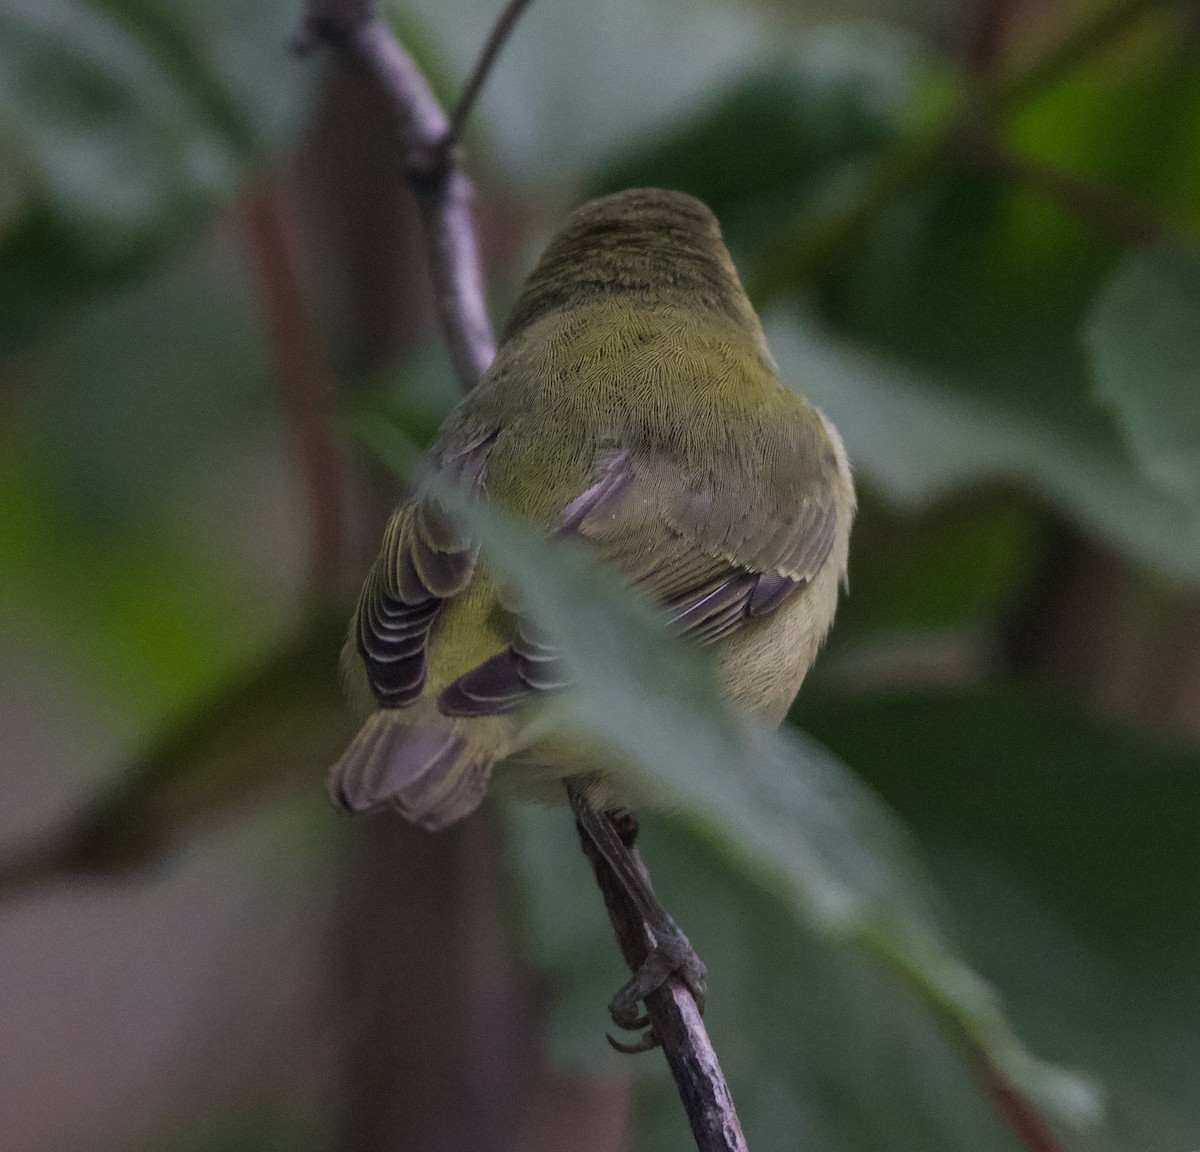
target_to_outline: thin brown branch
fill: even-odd
[[[368,74],[388,97],[396,115],[409,183],[416,197],[425,234],[439,323],[457,379],[464,391],[470,391],[495,356],[495,342],[486,308],[481,267],[471,212],[473,189],[457,162],[448,120],[420,70],[367,0],[310,0],[304,29],[295,44],[303,51],[325,42],[346,62]]]
[[[470,213],[472,191],[454,156],[453,140],[526,0],[510,3],[491,34],[459,104],[452,129],[423,75],[367,0],[310,0],[304,28],[295,43],[298,50],[307,51],[320,41],[372,77],[393,103],[405,151],[405,167],[423,219],[440,323],[456,374],[464,390],[472,388],[495,356],[495,344],[486,311],[476,239]],[[676,1080],[700,1152],[746,1152],[746,1146],[725,1080],[691,992],[675,978],[646,997],[649,1018]],[[646,926],[618,877],[585,834],[583,840],[627,961],[635,972],[647,958]],[[650,879],[633,843],[634,829],[626,846],[648,889]]]
[[[452,144],[460,139],[464,125],[495,62],[517,21],[529,4],[530,0],[509,0],[496,22],[473,68],[450,118],[449,140]]]
[[[964,54],[967,66],[978,75],[987,75],[991,73],[1003,51],[1007,33],[1013,21],[1015,11],[1019,6],[1019,0],[977,0],[975,18],[967,34]]]
[[[1120,38],[1156,9],[1177,5],[1180,0],[1116,0],[1082,22],[1070,33],[1014,79],[1000,83],[993,105],[998,112],[1017,108],[1052,86]]]
[[[932,176],[970,133],[995,132],[997,124],[1070,74],[1129,31],[1154,10],[1180,5],[1181,0],[1119,0],[1075,29],[1024,70],[1011,77],[990,77],[985,84],[969,89],[964,102],[938,122],[905,137],[863,172],[848,172],[846,187],[833,189],[838,195],[835,207],[806,205],[748,276],[751,293],[760,306],[791,292],[799,281],[825,271],[832,259],[856,241],[882,210]]]
[[[1025,187],[1051,201],[1127,248],[1142,247],[1179,229],[1147,206],[1111,187],[1079,174],[1066,171],[1014,153],[997,140],[982,135],[963,138],[956,150],[960,157],[1010,183]]]
[[[972,1060],[978,1078],[984,1091],[1017,1137],[1029,1152],[1064,1152],[1064,1147],[1051,1131],[1028,1099],[989,1065]]]
[[[653,1033],[662,1048],[682,1100],[699,1152],[746,1152],[745,1139],[725,1078],[691,992],[678,977],[672,977],[666,984],[648,995],[645,1002]],[[630,970],[635,973],[647,960],[648,944],[644,922],[626,890],[589,835],[577,824],[583,851],[590,861],[619,945]],[[616,830],[647,887],[651,887],[649,874],[636,846],[637,827],[632,817],[625,817]]]
[[[248,246],[254,261],[264,318],[275,364],[283,407],[299,459],[311,533],[311,589],[314,595],[327,599],[335,593],[346,543],[346,530],[342,513],[343,483],[338,449],[327,425],[327,409],[332,393],[315,337],[313,322],[303,296],[276,190],[269,187],[254,191],[245,205],[245,227]]]
[[[38,890],[43,885],[67,878],[75,871],[74,842],[65,832],[41,832],[36,840],[14,849],[8,849],[0,855],[0,905],[6,904],[11,900]]]

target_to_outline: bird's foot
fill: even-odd
[[[669,916],[662,912],[662,921],[649,929],[655,940],[645,961],[628,982],[620,988],[609,1003],[609,1012],[616,1026],[627,1031],[645,1029],[650,1023],[649,1017],[639,1007],[647,997],[674,977],[678,977],[690,991],[700,1012],[704,1012],[707,970],[686,936]],[[651,1028],[635,1043],[627,1044],[608,1035],[609,1043],[619,1051],[630,1055],[657,1047],[658,1041]]]

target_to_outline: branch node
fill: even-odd
[[[308,12],[292,44],[302,52],[310,52],[316,44],[325,44],[345,62],[369,76],[387,98],[396,116],[407,180],[416,198],[429,252],[438,322],[462,391],[470,391],[494,358],[495,343],[487,313],[476,236],[470,212],[471,199],[469,182],[461,169],[450,121],[435,98],[425,77],[368,0],[310,0]]]
[[[461,166],[462,152],[448,131],[439,138],[429,141],[417,141],[409,149],[405,158],[405,173],[414,192],[417,196],[442,195],[448,204],[470,203],[470,195],[463,198],[458,197],[459,187],[454,187],[448,179],[449,172]]]

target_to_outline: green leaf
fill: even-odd
[[[1035,691],[992,688],[881,696],[802,695],[794,716],[854,765],[917,832],[953,921],[985,974],[1001,988],[1015,1025],[1047,1052],[1090,1068],[1104,1082],[1111,1123],[1070,1146],[1105,1152],[1148,1147],[1191,1152],[1200,1129],[1193,1071],[1200,1059],[1200,995],[1194,978],[1200,911],[1194,830],[1200,821],[1200,753],[1091,716]],[[1010,1150],[1017,1145],[982,1105],[954,1055],[870,968],[800,929],[780,899],[734,872],[712,841],[674,820],[644,818],[641,843],[658,891],[709,964],[711,994],[706,1018],[753,1148],[783,1152],[802,1146],[815,1152]],[[603,1005],[623,976],[595,888],[567,814],[521,807],[507,813],[522,888],[531,958],[550,977],[555,994],[549,1037],[552,1055],[574,1070],[630,1069],[596,1043],[608,1023]],[[641,1076],[635,1147],[674,1147],[686,1144],[676,1093],[657,1061],[635,1065]]]
[[[606,192],[633,186],[667,186],[687,191],[707,203],[720,218],[727,241],[737,250],[770,245],[799,202],[825,195],[831,175],[872,156],[894,139],[915,109],[929,69],[912,39],[885,27],[837,26],[806,34],[786,57],[716,93],[667,136],[649,140],[602,173],[596,190]]]
[[[865,40],[847,66],[821,37],[805,42],[827,50],[791,51],[787,65],[743,83],[605,179],[606,185],[637,177],[686,188],[713,202],[752,284],[787,256],[790,232],[807,239],[775,288],[805,305],[800,319],[778,317],[773,350],[797,387],[827,409],[847,439],[853,464],[885,497],[912,506],[982,482],[1001,481],[1031,488],[1117,548],[1184,580],[1200,581],[1200,517],[1147,477],[1130,451],[1120,423],[1093,390],[1078,334],[1119,258],[1122,239],[1050,195],[1057,173],[1183,221],[1200,219],[1200,181],[1188,159],[1200,145],[1200,74],[1193,50],[1166,20],[1149,22],[1142,46],[1080,69],[1000,126],[1007,147],[1052,174],[1043,184],[1007,182],[994,172],[927,146],[923,128],[943,117],[953,83],[894,36],[891,51]],[[881,184],[871,178],[881,170],[900,174]]]
[[[1168,492],[1195,501],[1200,495],[1200,258],[1192,251],[1166,245],[1129,255],[1106,286],[1093,311],[1085,333],[1098,394],[1115,409],[1133,449],[1148,474]]]
[[[1013,1138],[973,1083],[958,1054],[924,1015],[875,968],[844,948],[808,931],[785,900],[730,867],[719,844],[670,818],[642,816],[639,841],[660,898],[686,931],[710,970],[705,1020],[731,1089],[750,1147],[761,1152],[890,1152],[897,1148],[919,1148],[924,1152],[1011,1152]],[[612,1028],[604,1004],[626,977],[601,900],[567,813],[515,804],[505,811],[508,841],[523,899],[523,936],[530,961],[554,989],[546,1042],[554,1063],[576,1074],[638,1076],[632,1143],[638,1149],[684,1148],[690,1137],[675,1088],[661,1059],[646,1058],[633,1063],[610,1052],[601,1035]]]
[[[968,484],[996,475],[1028,484],[1111,544],[1181,580],[1200,580],[1200,515],[1148,480],[1130,453],[1118,422],[1095,394],[1078,338],[1101,288],[1120,259],[1122,238],[1048,193],[1046,184],[1009,182],[966,161],[927,163],[908,191],[889,196],[826,269],[799,271],[794,289],[812,296],[821,324],[839,340],[902,372],[887,381],[877,377],[862,412],[848,396],[839,415],[870,429],[870,446],[886,464],[903,464],[907,492]],[[1144,49],[1084,69],[1020,112],[1006,131],[1016,152],[1084,184],[1090,181],[1171,215],[1197,217],[1200,207],[1194,167],[1174,161],[1200,146],[1200,75],[1192,50],[1165,23],[1148,31],[1156,52]],[[797,378],[804,389],[822,389],[821,380]]]
[[[193,230],[210,206],[237,193],[251,169],[281,145],[294,128],[312,70],[289,64],[284,42],[296,15],[295,5],[279,0],[249,5],[223,0],[180,5],[160,0],[4,0],[0,5],[0,166],[15,174],[0,220],[0,352],[21,345],[62,312],[95,291],[130,282],[171,243]]]
[[[547,703],[541,716],[548,729],[603,749],[613,774],[630,796],[673,809],[684,826],[710,844],[735,873],[782,901],[790,913],[823,937],[854,946],[904,980],[953,1039],[1059,1114],[1079,1122],[1095,1114],[1095,1096],[1082,1081],[1038,1063],[1012,1036],[992,991],[956,957],[934,913],[935,898],[900,824],[846,768],[815,743],[794,730],[779,733],[735,720],[722,704],[705,661],[663,634],[659,617],[625,591],[585,553],[549,546],[529,530],[503,521],[495,511],[476,506],[463,511],[483,542],[489,561],[518,589],[523,606],[553,637],[575,677],[575,686]]]
[[[1183,504],[1148,481],[1132,461],[1103,437],[1087,438],[1065,426],[1038,419],[1004,396],[952,385],[939,377],[916,371],[893,358],[860,349],[801,318],[776,314],[768,325],[768,337],[784,377],[826,412],[842,433],[855,471],[901,506],[920,509],[959,490],[994,481],[1020,482],[1071,513],[1101,537],[1180,579],[1200,582],[1200,508]]]
[[[1016,1026],[1041,1048],[1089,1068],[1104,1082],[1112,1128],[1086,1147],[1109,1150],[1154,1147],[1170,1152],[1191,1152],[1200,1136],[1200,1104],[1194,1091],[1194,1070],[1200,1062],[1200,991],[1194,978],[1200,929],[1200,879],[1194,833],[1200,822],[1200,750],[1084,713],[1082,709],[1027,689],[993,687],[878,697],[802,696],[792,715],[861,772],[917,833],[968,947],[1003,990]]]

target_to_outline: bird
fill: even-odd
[[[776,726],[782,721],[832,624],[846,570],[856,491],[842,440],[830,420],[782,380],[711,210],[685,192],[633,188],[588,201],[566,218],[522,287],[490,368],[443,422],[412,490],[391,515],[358,601],[342,660],[348,681],[373,710],[330,774],[330,794],[347,811],[393,809],[418,826],[436,832],[477,809],[494,773],[528,781],[531,796],[548,780],[583,781],[590,804],[611,809],[629,802],[592,755],[530,733],[530,706],[568,685],[569,674],[553,645],[495,577],[468,533],[438,496],[451,483],[553,537],[578,542],[661,608],[670,630],[710,652],[721,693],[734,712]]]

